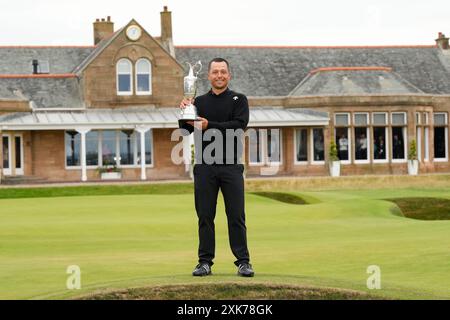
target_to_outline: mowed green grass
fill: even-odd
[[[286,284],[353,289],[391,298],[414,299],[450,299],[450,221],[424,221],[405,218],[394,214],[397,209],[393,203],[382,199],[401,197],[424,197],[449,198],[450,189],[401,189],[322,191],[297,193],[315,203],[307,205],[288,204],[254,194],[247,193],[246,207],[249,249],[256,276],[250,279],[237,277],[229,244],[223,200],[219,197],[216,221],[216,255],[213,276],[199,279],[190,275],[196,263],[197,243],[197,224],[192,192],[188,191],[177,194],[132,194],[43,197],[0,200],[0,299],[50,299],[69,298],[98,291],[169,284],[210,283],[249,283]],[[71,265],[78,265],[81,269],[81,290],[68,290],[66,268]],[[370,264],[381,267],[381,290],[368,290],[366,284]]]

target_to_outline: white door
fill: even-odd
[[[3,175],[12,175],[13,170],[12,169],[13,165],[15,165],[15,175],[24,175],[23,164],[23,139],[21,134],[15,134],[13,140],[11,139],[11,135],[3,135],[2,139],[3,147]],[[13,143],[15,148],[15,159],[13,159],[13,155],[12,151],[13,147]]]

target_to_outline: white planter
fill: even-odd
[[[408,174],[411,175],[417,175],[418,173],[419,165],[419,161],[417,160],[408,160]]]
[[[330,174],[332,177],[336,177],[340,176],[340,161],[333,161],[331,162],[330,163]]]
[[[121,179],[122,175],[121,176],[121,172],[104,172],[102,173],[101,174],[101,179],[104,180],[112,180]]]

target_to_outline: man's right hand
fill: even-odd
[[[179,107],[181,108],[179,109],[185,109],[186,107],[187,106],[194,102],[194,99],[190,98],[192,99],[183,99],[181,102]]]

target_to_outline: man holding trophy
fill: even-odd
[[[245,95],[233,91],[228,88],[231,75],[228,61],[222,58],[215,58],[208,64],[208,79],[211,85],[210,91],[194,99],[196,88],[196,77],[193,70],[200,62],[194,66],[190,65],[189,75],[185,77],[185,97],[180,105],[181,115],[178,125],[190,133],[194,132],[195,146],[201,146],[201,156],[196,152],[196,163],[194,167],[195,204],[198,218],[199,238],[198,263],[193,272],[193,276],[206,276],[211,274],[211,268],[215,254],[215,227],[214,222],[219,188],[223,195],[228,224],[229,240],[232,252],[236,258],[235,264],[238,268],[238,275],[248,277],[255,276],[251,265],[247,245],[245,217],[245,202],[242,155],[242,142],[249,119],[249,109],[247,99]],[[223,144],[219,150],[215,149],[209,157],[207,154],[208,146],[219,141]],[[217,141],[216,134],[221,134],[223,138]]]

